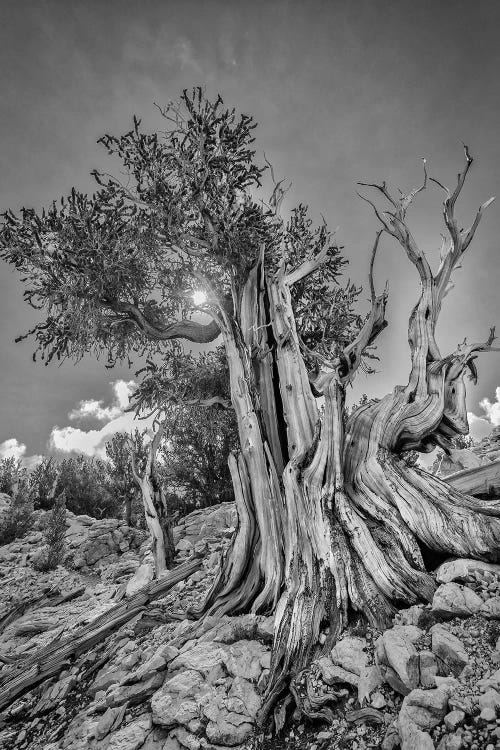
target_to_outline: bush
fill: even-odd
[[[12,500],[10,510],[4,514],[0,521],[0,545],[8,544],[15,540],[24,537],[32,527],[33,523],[33,506],[26,483],[22,482]]]
[[[25,481],[27,476],[27,471],[22,467],[21,462],[13,457],[3,458],[0,461],[0,492],[8,494],[12,496],[16,494],[19,483]]]
[[[65,491],[67,509],[77,515],[84,514],[97,518],[112,517],[119,517],[120,509],[115,498],[109,490],[108,473],[106,462],[98,459],[80,456],[63,460],[58,467],[57,493]]]
[[[37,570],[43,572],[55,569],[63,560],[65,548],[66,520],[66,497],[64,489],[55,499],[53,507],[46,520],[44,531],[44,545],[32,561],[33,567]]]

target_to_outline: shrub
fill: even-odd
[[[44,545],[32,561],[33,566],[36,570],[44,572],[55,569],[63,560],[65,548],[66,520],[66,495],[64,490],[55,498],[53,507],[46,520],[44,531]]]
[[[17,491],[12,499],[11,506],[8,512],[6,512],[0,520],[0,545],[8,544],[16,539],[24,537],[33,525],[33,505],[28,490],[26,482],[22,481],[18,487]]]

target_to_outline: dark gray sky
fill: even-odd
[[[351,262],[349,272],[356,282],[365,282],[369,255],[377,225],[372,212],[355,196],[356,182],[387,179],[406,190],[421,181],[421,157],[427,156],[430,174],[451,185],[462,165],[462,140],[468,143],[476,160],[457,211],[464,225],[471,222],[479,203],[500,192],[500,47],[498,43],[500,4],[495,0],[398,0],[343,0],[287,2],[231,1],[134,1],[3,0],[0,6],[0,67],[2,74],[0,105],[0,209],[45,205],[74,186],[91,190],[90,169],[103,166],[103,151],[95,142],[105,132],[126,132],[134,112],[151,128],[163,127],[152,102],[163,104],[177,97],[184,86],[204,85],[210,95],[220,91],[227,103],[253,115],[259,123],[256,146],[273,162],[277,174],[293,181],[289,202],[307,201],[318,219],[322,213],[332,226],[340,225],[339,237]],[[133,372],[121,367],[112,372],[90,359],[77,365],[43,367],[32,363],[30,341],[15,346],[12,339],[37,319],[23,303],[17,278],[4,264],[0,269],[0,442],[14,438],[27,445],[27,454],[43,452],[53,425],[68,426],[68,413],[82,399],[111,399],[110,380],[133,378]],[[499,272],[500,201],[489,208],[443,310],[438,338],[445,353],[465,337],[483,341],[491,324],[500,323]],[[418,279],[399,247],[385,239],[377,262],[376,279],[379,288],[390,279],[389,326],[379,341],[380,373],[368,380],[360,376],[353,392],[381,396],[396,384],[406,382],[408,367],[406,328],[408,313],[418,294]],[[441,194],[429,189],[410,218],[417,239],[437,263],[441,226]],[[469,389],[469,409],[482,416],[480,401],[485,397],[494,403],[496,387],[500,385],[499,354],[481,356],[479,385]],[[79,425],[84,429],[97,426],[95,421]]]

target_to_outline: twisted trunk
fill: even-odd
[[[318,356],[321,366],[308,375],[296,326],[290,289],[295,282],[319,267],[324,258],[314,258],[286,276],[283,270],[268,276],[261,257],[240,294],[233,293],[234,309],[230,317],[222,308],[220,325],[229,364],[232,403],[236,413],[242,453],[229,459],[240,522],[230,550],[202,609],[211,613],[275,612],[275,633],[271,670],[260,717],[263,721],[289,683],[298,705],[311,716],[320,715],[322,700],[299,688],[298,679],[317,652],[329,650],[355,611],[380,628],[388,624],[397,606],[431,600],[435,582],[424,566],[423,549],[493,561],[500,559],[500,501],[482,501],[465,494],[418,468],[409,468],[400,454],[413,448],[426,453],[437,445],[446,446],[454,435],[468,433],[464,378],[466,368],[475,376],[474,360],[479,352],[491,349],[493,330],[486,343],[463,345],[443,358],[433,337],[443,298],[449,287],[451,273],[471,239],[479,220],[467,232],[459,231],[452,213],[457,191],[445,203],[445,218],[452,240],[435,277],[405,224],[405,211],[420,189],[395,201],[384,186],[379,188],[394,209],[380,216],[385,231],[399,241],[420,274],[421,296],[408,321],[411,367],[408,386],[397,386],[391,395],[361,407],[347,421],[344,406],[346,385],[351,381],[366,349],[385,326],[386,293],[375,296],[372,272],[380,231],[375,242],[370,270],[372,309],[355,341],[330,360]],[[329,628],[326,644],[319,646],[320,627]],[[324,411],[320,416],[315,397],[324,397]],[[460,174],[458,192],[464,182]]]
[[[172,566],[175,555],[175,548],[170,516],[168,510],[164,489],[158,480],[156,465],[156,455],[165,427],[165,420],[157,430],[148,448],[146,463],[142,476],[138,471],[133,445],[131,443],[131,462],[134,479],[141,492],[146,522],[152,543],[152,548],[156,577],[158,578],[165,574]]]

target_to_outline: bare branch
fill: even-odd
[[[292,271],[284,276],[284,282],[291,286],[315,271],[327,260],[330,247],[328,243],[325,243],[325,245],[321,251],[314,257],[306,261],[305,261]]]
[[[155,340],[160,340],[162,341],[181,338],[198,343],[209,343],[217,338],[220,333],[220,328],[217,322],[213,320],[208,324],[203,324],[190,320],[182,320],[163,326],[153,325],[144,315],[138,306],[128,302],[124,302],[103,300],[103,306],[117,313],[125,313],[129,320],[133,321],[139,329]]]

